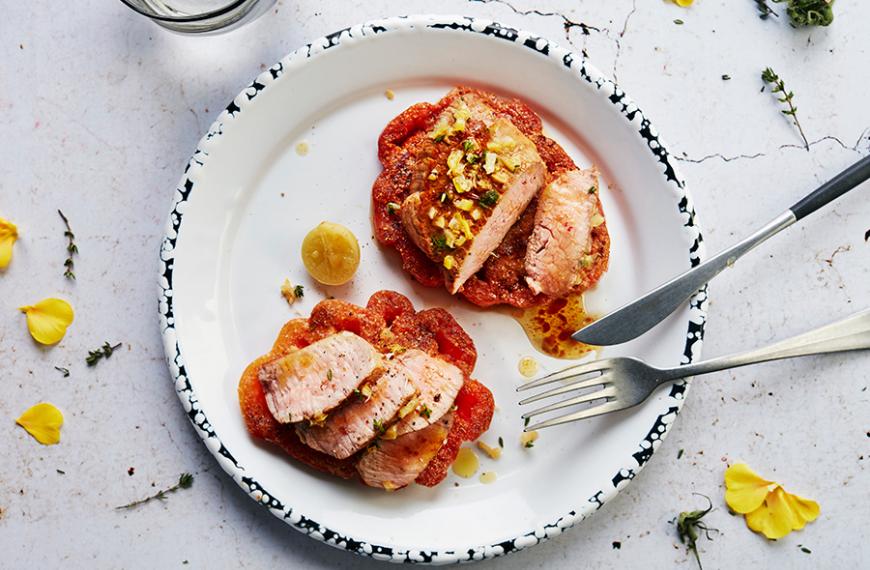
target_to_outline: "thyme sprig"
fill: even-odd
[[[692,551],[701,570],[703,570],[696,543],[700,535],[699,531],[704,533],[708,540],[712,540],[710,536],[710,532],[718,532],[718,530],[707,526],[702,520],[705,516],[713,510],[712,502],[707,496],[697,493],[693,493],[707,499],[708,503],[708,508],[701,510],[689,511],[681,512],[675,520],[679,539],[682,543],[687,545],[687,550]]]
[[[101,358],[110,358],[115,350],[122,346],[122,342],[112,346],[107,340],[100,349],[90,351],[86,359],[87,366],[95,366]]]
[[[78,254],[78,249],[75,243],[75,236],[71,229],[69,221],[62,211],[58,209],[57,211],[65,226],[64,236],[68,239],[67,252],[67,258],[64,263],[65,269],[64,276],[68,279],[75,280],[73,256]]]
[[[64,378],[69,377],[70,373],[69,369],[64,367],[54,366],[55,369],[61,373]]]
[[[764,82],[772,85],[772,93],[782,95],[777,97],[780,102],[786,104],[789,108],[780,110],[783,114],[790,117],[797,128],[803,140],[806,150],[809,150],[809,143],[797,116],[797,108],[793,102],[794,93],[787,90],[784,82],[772,68],[766,67],[761,74],[761,77]]]
[[[161,501],[166,500],[168,495],[175,492],[180,489],[187,489],[191,487],[195,477],[189,473],[182,473],[177,483],[171,486],[143,499],[137,500],[121,506],[116,507],[116,510],[126,509],[130,509],[146,503],[156,499]]]

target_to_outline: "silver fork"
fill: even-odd
[[[523,431],[531,431],[627,409],[643,402],[661,385],[679,379],[769,361],[810,355],[870,349],[870,308],[842,320],[757,350],[717,358],[693,364],[663,369],[653,367],[636,358],[621,357],[604,359],[575,365],[532,381],[516,388],[520,392],[559,382],[563,384],[553,389],[521,400],[518,404],[523,405],[549,398],[583,390],[582,394],[559,401],[521,415],[525,419],[570,407],[597,402],[580,410],[526,427]]]

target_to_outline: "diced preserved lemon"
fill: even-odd
[[[460,193],[465,193],[473,188],[473,182],[462,174],[460,174],[453,178],[454,188]]]
[[[452,255],[448,255],[444,257],[443,262],[445,269],[449,270],[453,268],[455,264],[455,259]]]
[[[474,235],[471,230],[470,225],[466,219],[458,212],[454,215],[457,217],[460,229],[463,233],[467,240],[473,239]]]
[[[487,150],[497,153],[507,152],[513,149],[516,145],[516,141],[509,137],[501,136],[490,140],[487,144]]]
[[[458,199],[453,202],[454,206],[460,210],[469,211],[474,207],[474,202],[469,199]]]
[[[443,229],[446,225],[446,222],[443,216],[439,216],[438,218],[433,221],[435,222],[433,222],[435,226]]]
[[[386,440],[396,440],[398,433],[397,429],[397,424],[393,424],[381,435],[381,439]]]
[[[476,444],[478,448],[482,451],[489,457],[495,460],[500,458],[502,453],[502,449],[497,447],[492,447],[488,445],[482,441],[477,441]]]
[[[484,169],[487,174],[492,174],[495,170],[497,157],[496,153],[492,152],[484,152]]]
[[[503,155],[499,157],[502,162],[509,171],[514,172],[521,165],[520,161],[517,157],[508,155]]]
[[[449,170],[449,172],[453,177],[460,173],[461,162],[463,155],[462,151],[455,149],[448,155],[446,162]]]
[[[527,448],[531,448],[534,446],[534,442],[538,439],[539,435],[537,431],[532,431],[530,432],[526,432],[521,434],[520,439],[520,443],[523,447]]]
[[[400,419],[405,417],[412,412],[413,412],[419,403],[419,401],[417,398],[413,398],[403,406],[399,409],[398,415]]]
[[[599,213],[595,213],[591,218],[590,222],[593,228],[596,227],[600,226],[605,221],[603,215],[602,217]]]
[[[301,252],[304,265],[311,276],[319,282],[328,285],[340,285],[349,281],[355,273],[360,263],[360,251],[358,241],[352,232],[340,224],[329,222],[323,222],[307,234],[302,243]]]
[[[473,220],[477,221],[478,220],[482,217],[482,213],[480,209],[478,208],[474,208],[471,212],[471,216]]]
[[[498,182],[504,184],[509,180],[509,174],[503,170],[499,170],[492,174],[492,178]]]
[[[456,237],[455,233],[449,229],[445,229],[444,232],[445,242],[448,247],[452,249],[455,247]]]

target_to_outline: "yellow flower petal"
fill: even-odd
[[[794,512],[797,520],[793,530],[798,530],[803,529],[807,522],[812,522],[820,515],[820,507],[818,503],[812,500],[801,497],[790,493],[784,492],[784,501],[789,509]]]
[[[35,340],[46,345],[56,344],[63,338],[69,325],[73,322],[74,314],[72,306],[65,300],[53,298],[47,298],[31,306],[25,306],[18,308],[26,314],[28,329]]]
[[[743,514],[750,513],[759,509],[769,493],[778,487],[776,483],[763,479],[745,464],[740,463],[730,466],[725,473],[725,480],[726,488],[725,499],[727,504],[733,511]]]
[[[673,0],[676,4],[682,7],[688,7],[692,5],[694,0]]]
[[[13,246],[18,236],[18,231],[16,225],[0,217],[0,269],[5,269],[10,263],[12,256]]]
[[[765,500],[763,505],[756,510],[746,515],[746,523],[749,528],[762,534],[769,539],[778,539],[784,537],[792,531],[802,529],[806,523],[815,519],[818,515],[820,510],[817,503],[785,492],[781,487],[777,487]]]
[[[57,444],[60,440],[60,428],[63,423],[63,414],[53,405],[45,402],[34,405],[23,413],[15,422],[21,426],[39,442],[45,445]]]

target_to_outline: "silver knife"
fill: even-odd
[[[746,253],[772,236],[812,213],[861,184],[870,178],[870,155],[852,165],[794,205],[762,228],[734,246],[719,253],[707,261],[674,278],[636,300],[614,311],[571,335],[574,340],[595,346],[604,346],[624,343],[645,333],[687,302],[689,298],[706,283]]]

